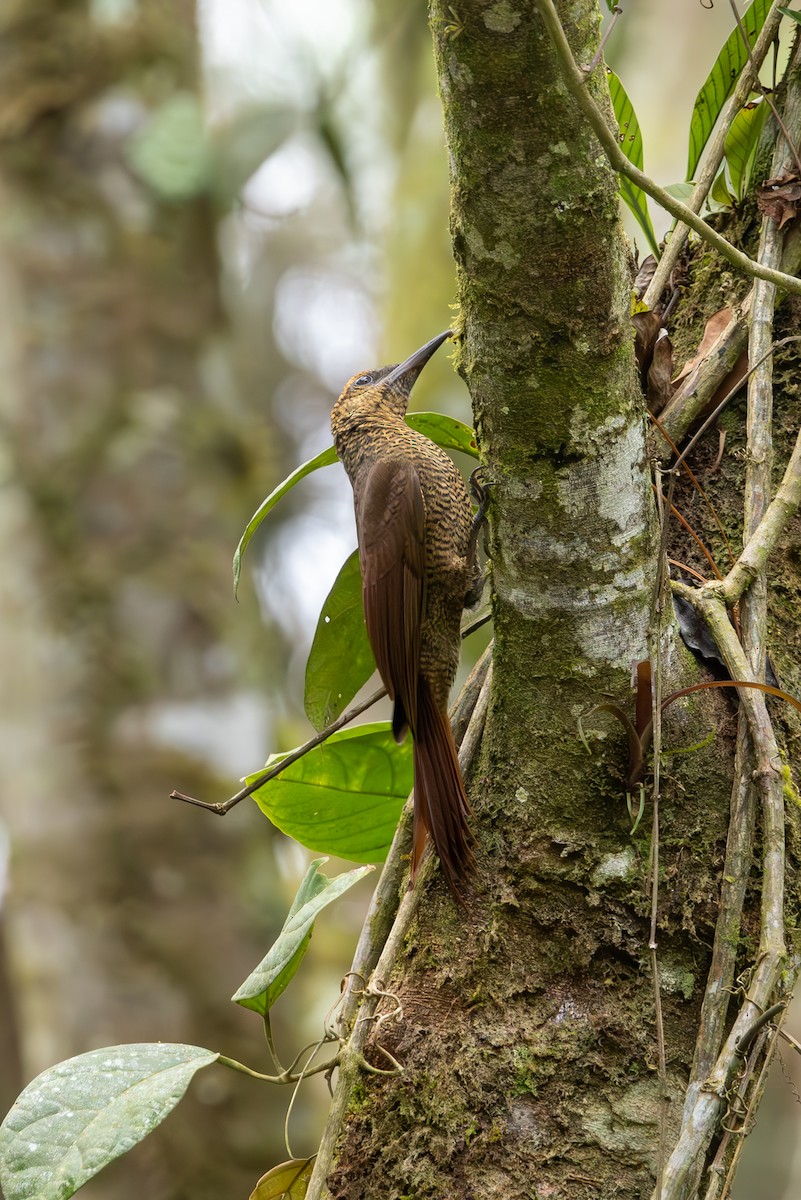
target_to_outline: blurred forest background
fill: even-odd
[[[321,603],[355,541],[349,485],[339,467],[317,474],[281,506],[250,550],[236,605],[229,566],[240,532],[263,497],[296,465],[330,444],[329,407],[352,372],[404,357],[451,320],[453,273],[448,234],[447,166],[423,0],[4,0],[0,7],[0,557],[0,1115],[38,1071],[78,1052],[119,1042],[169,1040],[204,1045],[266,1070],[260,1020],[227,1000],[275,938],[310,855],[273,830],[250,801],[222,820],[167,799],[173,787],[216,801],[236,791],[238,777],[309,736],[302,701],[305,660]],[[226,1200],[246,1196],[263,1170],[284,1158],[283,1119],[290,1094],[218,1069],[201,1075],[167,1124],[84,1189],[93,1200]],[[639,0],[617,25],[606,55],[624,79],[644,130],[647,170],[666,184],[683,178],[688,121],[695,94],[733,23],[729,5]],[[286,1058],[320,1034],[323,1014],[336,999],[369,893],[369,880],[320,918],[310,957],[276,1012],[276,1038]],[[801,1169],[801,1070],[785,1053],[749,1145],[736,1196],[776,1200],[797,1196]],[[442,353],[423,375],[413,403],[470,419],[468,395]],[[304,1084],[290,1123],[291,1150],[304,1156],[316,1148],[328,1094],[320,1076]]]

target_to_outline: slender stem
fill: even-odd
[[[366,699],[349,709],[327,727],[316,734],[305,743],[288,754],[272,767],[258,775],[255,780],[223,803],[207,803],[176,791],[170,792],[170,798],[179,800],[222,816],[242,800],[248,797],[310,751],[320,745],[335,733],[386,695],[386,689],[382,687]]]
[[[620,148],[616,137],[586,87],[583,76],[576,63],[552,0],[536,0],[537,6],[549,32],[562,65],[567,86],[587,118],[613,169],[629,178],[673,216],[686,224],[733,266],[752,277],[766,279],[789,293],[801,295],[801,280],[777,270],[761,266],[718,234],[692,210],[677,200],[631,163]]]
[[[707,147],[701,172],[687,204],[688,209],[696,214],[700,213],[723,159],[726,138],[736,115],[747,102],[757,77],[757,73],[777,35],[782,16],[780,10],[781,0],[774,0],[755,45],[751,51],[749,65],[742,72],[712,140]],[[688,224],[680,221],[672,232],[643,299],[648,308],[653,308],[667,285],[689,234]]]
[[[256,1071],[239,1062],[221,1054],[217,1061],[224,1066],[257,1079],[275,1084],[295,1084],[307,1076],[332,1070],[339,1063],[339,1055],[333,1059],[309,1069],[305,1069],[300,1073],[294,1074],[287,1070],[279,1075],[273,1076]]]
[[[784,814],[783,781],[779,770],[780,756],[762,692],[747,688],[738,689],[742,710],[746,716],[754,757],[754,778],[762,808],[762,907],[759,951],[748,993],[714,1065],[699,1088],[691,1111],[686,1114],[682,1130],[662,1176],[662,1200],[684,1200],[688,1178],[705,1154],[715,1130],[722,1105],[738,1056],[739,1042],[768,1005],[780,981],[786,953],[783,924],[784,906]],[[750,670],[746,655],[729,620],[724,603],[712,585],[697,589],[674,581],[673,592],[689,601],[708,625],[731,678],[748,680]]]

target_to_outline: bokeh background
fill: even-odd
[[[169,1040],[204,1045],[268,1070],[260,1021],[227,999],[273,941],[311,855],[272,829],[250,801],[220,819],[167,799],[171,788],[222,800],[274,750],[287,749],[310,735],[302,704],[305,661],[321,603],[355,541],[349,486],[340,467],[317,473],[283,501],[249,549],[237,604],[233,601],[230,561],[244,524],[263,498],[293,467],[329,445],[328,412],[345,379],[357,370],[400,359],[449,323],[454,285],[448,237],[447,165],[423,0],[4,0],[0,7],[0,929],[0,1114],[38,1071],[76,1053],[119,1042]],[[247,1196],[261,1172],[285,1157],[283,1120],[290,1094],[216,1068],[199,1074],[188,1097],[157,1133],[85,1188],[91,1200],[226,1200]],[[733,23],[729,6],[689,0],[631,0],[612,35],[607,56],[626,83],[644,131],[646,168],[665,184],[683,179],[689,118],[695,94]],[[275,1037],[285,1059],[317,1036],[350,959],[370,887],[361,885],[320,917],[308,960],[275,1011]],[[799,1059],[783,1050],[735,1192],[740,1199],[789,1200],[801,1179]],[[421,377],[414,404],[470,419],[467,394],[442,352]],[[303,1085],[288,1126],[292,1153],[313,1153],[325,1113],[326,1085],[320,1076]]]

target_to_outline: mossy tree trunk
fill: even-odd
[[[706,692],[666,718],[666,736],[674,747],[696,743],[717,726],[719,739],[686,756],[662,783],[656,954],[651,948],[651,808],[633,836],[625,802],[626,746],[607,715],[595,715],[592,757],[579,737],[579,716],[610,697],[634,715],[629,678],[634,662],[655,656],[658,628],[664,693],[697,677],[697,667],[676,636],[669,597],[657,594],[658,537],[646,451],[646,414],[635,371],[630,313],[631,275],[619,219],[616,180],[561,80],[549,39],[531,1],[467,0],[455,7],[433,0],[431,14],[452,176],[452,231],[461,313],[460,368],[470,388],[491,497],[490,540],[495,638],[493,691],[480,760],[470,782],[479,847],[476,885],[463,912],[452,903],[438,877],[424,894],[403,960],[385,986],[403,1005],[400,1020],[382,1024],[376,1038],[403,1064],[403,1074],[385,1081],[365,1075],[351,1108],[328,1189],[339,1200],[385,1196],[471,1198],[647,1196],[679,1126],[714,928],[733,760],[731,704]],[[598,44],[597,0],[561,1],[558,10],[578,63],[590,63]],[[666,1050],[660,1072],[653,974],[657,974]],[[602,67],[587,84],[599,102],[609,106]]]

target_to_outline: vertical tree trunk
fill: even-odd
[[[720,752],[696,754],[687,775],[704,780],[704,812],[682,810],[680,793],[667,788],[663,870],[673,884],[659,905],[660,968],[669,1067],[660,1081],[649,949],[649,835],[642,825],[633,838],[624,800],[625,748],[616,734],[606,752],[588,756],[577,731],[580,714],[610,695],[634,713],[628,685],[633,662],[650,657],[657,556],[646,458],[644,414],[634,369],[628,270],[615,179],[562,83],[549,40],[533,6],[466,0],[455,9],[434,0],[432,21],[452,173],[452,237],[458,268],[462,371],[470,387],[491,496],[491,545],[495,643],[493,692],[479,765],[470,783],[479,848],[475,891],[460,913],[437,878],[422,899],[403,961],[386,987],[402,1004],[402,1019],[382,1025],[376,1039],[403,1063],[403,1075],[386,1081],[367,1076],[355,1095],[329,1188],[336,1198],[395,1196],[502,1197],[647,1195],[660,1159],[660,1125],[675,1134],[691,1059],[712,912],[699,913],[691,935],[686,906],[710,901],[715,885],[710,863],[717,851],[728,800]],[[558,5],[577,59],[589,63],[597,46],[599,13],[595,0]],[[677,735],[691,741],[715,705],[700,701]],[[666,672],[676,673],[681,659],[668,632]],[[600,70],[588,84],[601,103],[609,104]]]

